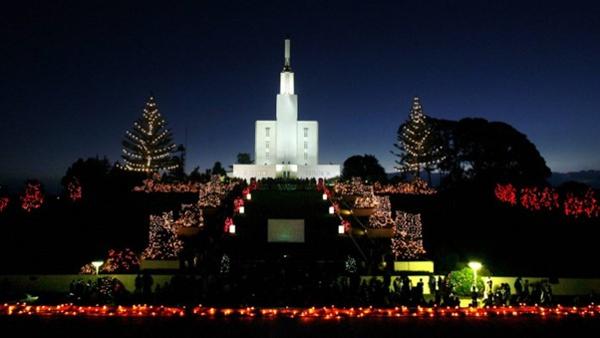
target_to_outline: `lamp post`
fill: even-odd
[[[103,261],[93,261],[91,264],[95,267],[96,271],[96,275],[100,274],[99,273],[99,269],[101,265],[102,266],[104,263]]]
[[[476,293],[477,291],[477,271],[481,269],[482,268],[482,264],[479,262],[473,261],[468,263],[468,266],[472,269],[473,273],[473,288]]]
[[[480,262],[472,261],[468,263],[468,266],[472,269],[473,273],[472,297],[472,302],[473,300],[472,306],[477,307],[478,290],[477,287],[477,271],[481,269],[482,268],[482,264]]]

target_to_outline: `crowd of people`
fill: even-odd
[[[201,304],[219,306],[323,306],[331,305],[342,306],[379,306],[383,307],[400,306],[459,306],[460,298],[449,278],[431,276],[425,281],[420,277],[417,282],[407,276],[392,276],[388,275],[364,277],[358,275],[332,276],[313,271],[304,271],[289,277],[282,272],[275,274],[264,273],[235,275],[227,274],[176,274],[167,282],[157,284],[149,273],[138,274],[135,280],[135,290],[128,292],[122,282],[115,278],[103,277],[96,279],[78,279],[71,282],[67,301],[79,304],[111,303],[116,304],[141,303],[168,304]],[[479,306],[534,305],[550,306],[556,304],[552,291],[552,287],[548,280],[530,282],[519,277],[511,287],[507,282],[495,286],[489,278],[485,281],[485,288],[474,293],[471,305]],[[592,295],[585,299],[576,299],[571,302],[581,304],[598,299]]]
[[[381,276],[362,277],[358,274],[339,274],[324,266],[319,269],[283,266],[272,269],[264,265],[257,265],[235,273],[224,271],[212,273],[177,273],[167,282],[157,284],[148,272],[138,274],[135,280],[135,290],[129,292],[117,278],[103,277],[96,280],[86,279],[75,280],[70,284],[69,300],[76,303],[117,303],[202,304],[220,306],[322,306],[334,304],[338,306],[456,306],[460,303],[458,294],[451,278],[442,276],[432,276],[416,279],[405,275],[393,276],[388,273]],[[482,290],[472,289],[472,305],[496,306],[528,304],[551,305],[555,303],[549,279],[532,282],[519,276],[512,286],[507,283],[494,284],[489,276],[485,281],[485,286]]]

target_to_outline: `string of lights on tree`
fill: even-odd
[[[589,189],[582,195],[569,192],[562,198],[556,189],[549,187],[540,188],[536,187],[524,187],[519,190],[513,185],[509,183],[507,184],[497,184],[494,191],[497,199],[502,202],[514,206],[518,204],[525,209],[532,211],[544,211],[561,210],[565,216],[579,217],[583,216],[591,218],[600,216],[600,208],[594,190]]]
[[[400,127],[398,132],[397,141],[393,146],[399,150],[399,153],[393,153],[398,157],[396,169],[401,172],[409,172],[414,173],[418,178],[421,168],[431,168],[443,160],[442,149],[440,146],[435,146],[432,134],[433,129],[429,122],[427,117],[423,112],[422,106],[418,97],[414,97],[408,120]]]
[[[394,221],[395,225],[393,228],[393,236],[391,242],[392,251],[396,259],[398,258],[408,260],[421,258],[426,252],[423,246],[422,226],[421,215],[408,213],[401,211],[397,211],[396,216]]]
[[[27,182],[24,194],[20,197],[21,201],[21,205],[22,209],[30,213],[32,210],[40,208],[43,204],[45,200],[41,187],[41,183],[34,181]]]
[[[135,122],[132,130],[126,131],[125,138],[122,143],[123,147],[122,152],[122,158],[125,163],[119,167],[125,170],[150,173],[176,169],[179,165],[174,153],[177,146],[172,141],[172,133],[166,127],[166,122],[160,113],[156,104],[154,97],[151,95],[143,110],[142,117]]]

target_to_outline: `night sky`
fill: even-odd
[[[1,57],[0,68],[0,181],[36,178],[55,182],[78,157],[106,156],[113,161],[119,159],[123,134],[138,116],[151,90],[178,143],[184,143],[187,129],[188,171],[199,165],[203,171],[219,159],[225,166],[233,163],[238,152],[254,153],[254,120],[275,118],[275,97],[283,61],[283,40],[288,34],[292,39],[292,62],[299,99],[299,119],[320,122],[320,163],[341,163],[352,154],[374,153],[388,171],[392,171],[394,157],[390,154],[398,125],[407,117],[413,95],[420,95],[426,114],[433,117],[451,119],[474,116],[510,123],[535,143],[553,171],[600,169],[600,4],[596,1],[564,1],[554,4],[544,1],[414,1],[365,2],[291,1],[192,2],[186,4],[116,3],[83,1],[68,3],[58,1],[23,4],[18,8],[3,7],[0,16]]]

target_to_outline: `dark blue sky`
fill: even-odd
[[[477,116],[509,123],[527,135],[535,143],[553,171],[600,169],[600,6],[597,1],[529,1],[383,1],[379,2],[277,1],[210,2],[200,1],[178,4],[88,2],[25,4],[18,8],[3,7],[0,19],[2,48],[0,67],[0,180],[31,177],[59,178],[76,158],[101,155],[118,160],[124,132],[140,114],[149,92],[153,91],[178,143],[183,143],[186,128],[188,137],[188,169],[210,167],[216,159],[230,165],[238,152],[253,152],[254,120],[274,118],[278,78],[283,62],[283,37],[292,36],[292,59],[301,119],[320,121],[320,161],[341,163],[349,155],[367,153],[375,154],[390,172],[394,161],[390,152],[398,125],[407,117],[412,95],[420,95],[427,115],[450,119]]]

